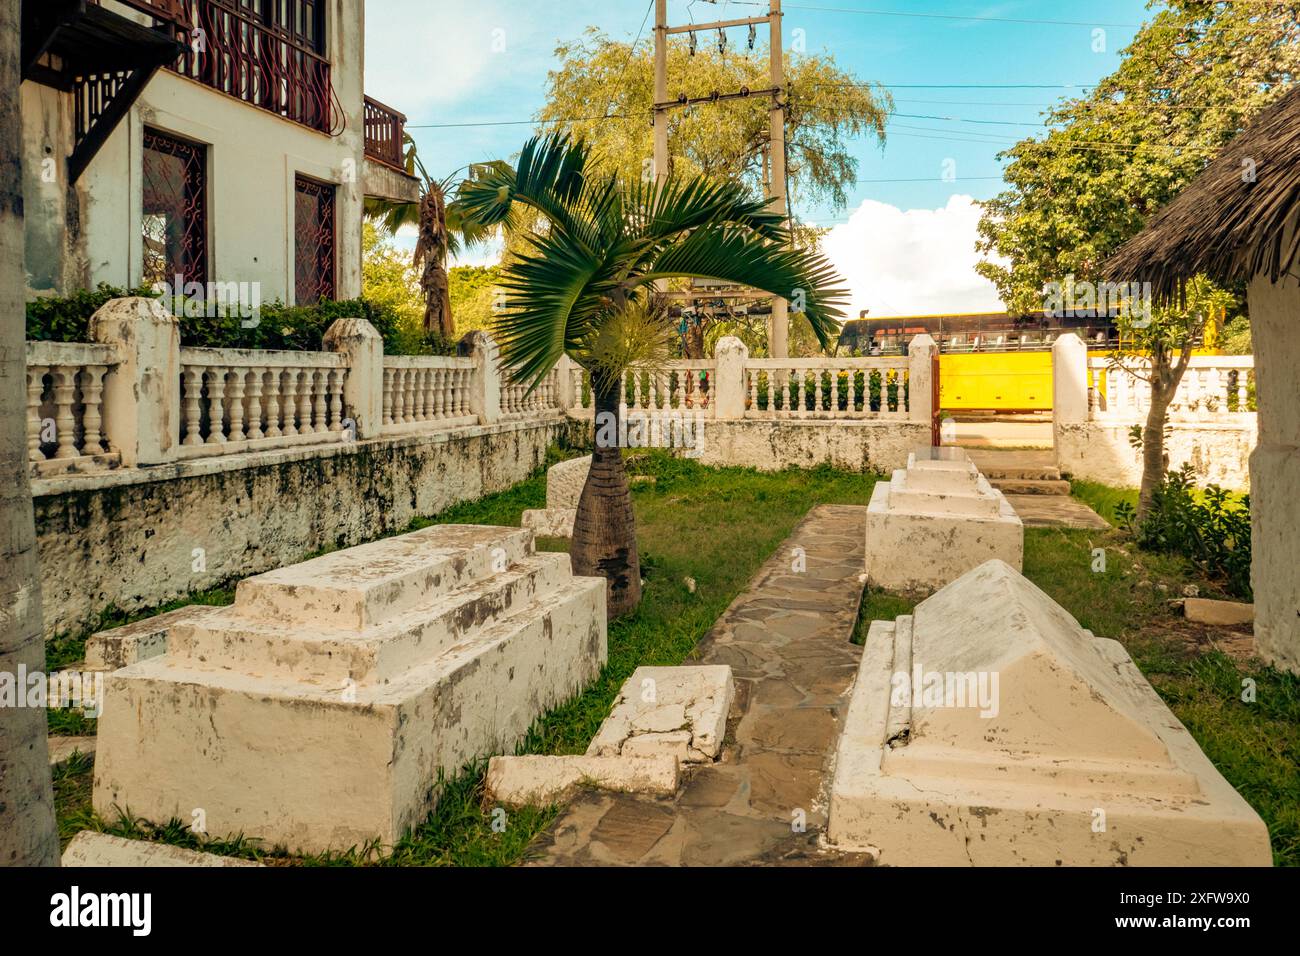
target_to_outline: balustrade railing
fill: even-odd
[[[426,430],[430,427],[453,427],[477,423],[477,418],[472,409],[470,390],[476,366],[472,358],[439,356],[385,356],[383,372],[383,429],[385,433]]]
[[[625,373],[622,378],[622,408],[627,412],[680,410],[712,416],[714,412],[714,398],[717,362],[710,360],[676,360],[653,369],[639,368]],[[570,388],[574,399],[569,411],[579,414],[594,414],[594,400],[589,372],[572,365],[567,372],[571,377]]]
[[[364,150],[366,156],[403,171],[404,130],[406,119],[404,114],[366,95],[364,102]]]
[[[746,418],[824,418],[835,419],[908,418],[909,412],[908,361],[905,356],[845,359],[749,359],[745,365]]]
[[[1253,356],[1193,356],[1183,375],[1168,412],[1171,419],[1216,420],[1232,421],[1255,412]],[[1149,363],[1143,360],[1114,360],[1106,358],[1089,358],[1088,363],[1088,388],[1090,415],[1096,419],[1145,417],[1151,403],[1151,388],[1149,380]]]
[[[103,344],[42,342],[27,342],[26,354],[28,460],[34,474],[41,476],[84,469],[88,466],[111,467],[120,463],[120,455],[105,427],[103,416],[104,377],[118,364],[117,348]]]
[[[502,372],[500,391],[500,410],[503,418],[519,418],[559,409],[559,393],[558,384],[560,372],[556,369],[552,371],[535,389],[529,390],[527,383],[517,383],[510,380],[508,373]]]
[[[181,445],[177,456],[189,458],[339,441],[347,437],[348,427],[343,395],[348,370],[343,356],[335,353],[194,348],[182,348],[181,353]]]

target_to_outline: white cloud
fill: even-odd
[[[865,200],[844,224],[834,226],[823,241],[823,250],[839,271],[851,293],[850,318],[857,318],[861,309],[868,309],[870,316],[996,311],[1004,308],[993,285],[975,272],[974,266],[981,258],[975,249],[980,208],[969,195],[952,195],[945,206],[935,210],[921,209],[904,210],[873,200]]]

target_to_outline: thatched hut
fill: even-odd
[[[1295,88],[1257,116],[1178,197],[1155,214],[1145,229],[1123,246],[1102,266],[1107,279],[1149,282],[1156,301],[1177,299],[1190,277],[1203,272],[1221,282],[1246,281],[1255,357],[1259,440],[1250,460],[1256,645],[1263,659],[1300,674],[1300,88]]]

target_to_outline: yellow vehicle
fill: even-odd
[[[1003,312],[863,318],[844,323],[837,351],[867,355],[901,354],[915,335],[928,332],[940,347],[940,408],[955,411],[1037,412],[1052,410],[1052,346],[1060,335],[1073,332],[1089,344],[1089,357],[1105,357],[1121,345],[1114,315],[1098,315],[1092,312],[1068,312],[1060,317],[1041,313],[1013,316]],[[1215,331],[1213,322],[1205,331],[1204,346],[1213,345]]]

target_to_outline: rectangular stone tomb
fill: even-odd
[[[389,846],[433,808],[438,770],[454,775],[470,758],[512,749],[538,715],[569,698],[597,675],[607,657],[604,579],[573,577],[567,555],[535,553],[531,532],[498,527],[443,525],[337,552],[239,582],[235,604],[170,629],[167,653],[108,675],[95,772],[94,809],[112,818],[116,807],[159,823],[202,813],[209,835],[241,834],[306,852],[343,849],[378,838]]]
[[[1049,597],[1003,561],[982,564],[918,605],[913,615],[872,623],[836,755],[829,814],[828,838],[840,848],[873,851],[885,865],[1270,865],[1267,826],[1202,753],[1191,736],[1162,702],[1118,642],[1095,638]]]
[[[908,468],[894,471],[889,482],[877,482],[867,511],[866,569],[870,586],[891,590],[926,591],[941,587],[988,559],[998,558],[1020,569],[1023,556],[1023,524],[1001,492],[991,486],[960,449],[921,449],[909,456]]]

